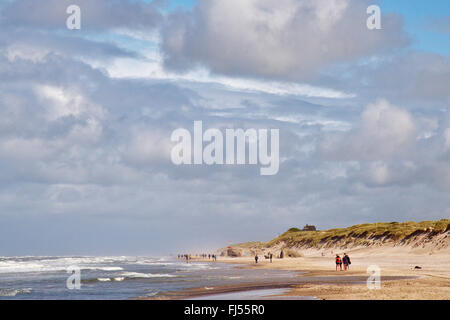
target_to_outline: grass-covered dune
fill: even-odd
[[[404,222],[390,222],[368,223],[355,225],[345,228],[339,228],[326,230],[310,231],[303,231],[297,228],[291,228],[279,236],[267,242],[250,242],[233,245],[233,249],[242,251],[243,256],[252,252],[272,250],[275,251],[280,248],[302,250],[306,249],[347,248],[392,245],[419,247],[430,245],[434,249],[439,249],[448,247],[450,240],[450,219],[443,219],[438,221]]]
[[[316,246],[329,245],[339,242],[343,244],[350,243],[354,245],[370,245],[374,240],[393,241],[398,242],[398,241],[406,243],[411,240],[420,235],[426,234],[430,237],[450,230],[450,219],[443,219],[438,221],[428,221],[416,222],[410,221],[401,223],[397,222],[366,223],[344,228],[331,229],[323,231],[302,231],[292,228],[276,238],[268,242],[266,246],[271,246],[281,242],[288,246]]]

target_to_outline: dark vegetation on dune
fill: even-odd
[[[297,248],[301,249],[312,248],[323,249],[321,248],[369,246],[386,244],[403,245],[410,245],[417,247],[433,242],[436,237],[446,234],[444,237],[439,239],[438,243],[433,243],[434,247],[438,249],[449,246],[450,238],[448,235],[450,230],[450,219],[442,219],[438,221],[404,222],[390,222],[368,223],[355,225],[345,228],[339,228],[326,230],[310,231],[303,231],[296,227],[291,228],[279,236],[267,242],[252,242],[242,243],[234,246],[246,249],[261,249],[279,246],[287,248]]]

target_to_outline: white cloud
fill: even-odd
[[[68,116],[79,116],[84,113],[98,117],[102,117],[104,112],[101,107],[91,103],[78,92],[74,89],[60,87],[49,85],[35,85],[35,93],[44,101],[47,113],[46,115],[48,120],[54,120]]]
[[[132,135],[128,144],[124,150],[122,151],[126,160],[145,169],[146,166],[150,167],[154,166],[156,162],[164,162],[168,163],[170,160],[170,153],[173,145],[170,140],[169,132],[161,132],[153,131],[143,128],[134,128],[132,131]]]
[[[13,161],[21,161],[19,162],[28,161],[39,161],[47,159],[53,155],[54,155],[53,146],[46,141],[38,138],[34,138],[28,139],[17,137],[6,139],[0,141],[0,153],[4,159],[10,159]]]
[[[113,240],[131,253],[142,244],[145,251],[179,249],[180,243],[189,245],[193,234],[216,240],[260,237],[283,231],[294,224],[313,223],[323,228],[380,220],[434,219],[449,215],[450,165],[450,139],[446,82],[448,59],[426,55],[402,55],[388,63],[382,58],[372,63],[385,66],[380,74],[368,62],[369,73],[352,73],[359,81],[367,81],[370,73],[386,86],[374,85],[365,90],[347,79],[346,67],[337,71],[343,81],[333,81],[333,76],[315,85],[299,82],[309,71],[315,73],[330,64],[346,60],[353,63],[369,52],[397,47],[401,34],[395,17],[388,18],[383,25],[395,34],[378,33],[379,38],[363,39],[358,20],[365,29],[365,2],[352,0],[320,1],[305,0],[202,1],[196,17],[170,15],[173,36],[180,36],[179,62],[193,68],[185,73],[183,67],[165,70],[158,40],[152,31],[154,25],[133,1],[82,1],[91,9],[85,17],[92,22],[89,36],[80,30],[79,37],[51,31],[61,23],[51,5],[61,9],[66,2],[59,0],[40,2],[20,1],[37,9],[28,17],[26,7],[8,6],[8,19],[0,20],[0,43],[5,44],[0,59],[0,241],[7,244],[10,253],[30,253],[31,245],[49,254],[49,242],[61,244],[63,254],[71,250],[87,252],[102,241],[110,251],[117,252]],[[170,133],[175,127],[191,128],[193,119],[203,119],[206,127],[229,128],[233,127],[280,128],[280,172],[270,179],[259,175],[258,168],[249,166],[175,167],[170,160]],[[382,100],[366,105],[387,91],[415,101]],[[442,110],[417,102],[416,97],[441,101]],[[346,20],[360,7],[364,19]],[[79,237],[79,231],[91,227],[92,237]],[[19,233],[26,235],[31,242],[21,237],[12,243],[9,239]],[[179,21],[181,31],[193,31],[194,38],[175,30]],[[66,231],[73,232],[74,246],[67,242]],[[131,44],[138,53],[130,54],[124,48]],[[137,20],[122,19],[121,8],[127,17],[141,17]],[[108,13],[92,10],[112,6]],[[200,31],[199,21],[209,23]]]
[[[374,160],[372,161],[387,159],[404,151],[411,143],[415,141],[416,133],[416,125],[413,118],[408,111],[404,110],[392,105],[385,100],[380,100],[373,104],[369,104],[363,111],[359,122],[355,128],[346,133],[339,135],[330,135],[323,142],[320,147],[322,152],[338,159],[357,160]]]
[[[400,20],[391,15],[383,16],[384,29],[377,32],[370,32],[367,28],[365,22],[367,18],[366,9],[371,3],[367,0],[330,0],[326,1],[308,0],[230,0],[226,1],[216,0],[201,0],[194,12],[176,13],[169,16],[169,22],[163,30],[162,35],[166,66],[176,70],[188,70],[200,66],[207,67],[215,73],[237,76],[250,76],[290,80],[312,79],[332,64],[349,62],[385,50],[404,46],[407,42]]]
[[[364,150],[383,156],[388,156],[397,151],[401,148],[406,146],[414,137],[416,127],[412,116],[407,111],[389,104],[386,100],[381,100],[373,104],[368,105],[362,114],[360,127],[358,133],[359,135],[354,142],[359,145],[356,147],[360,149],[362,155]]]
[[[126,58],[117,58],[111,63],[94,62],[87,59],[85,61],[95,67],[101,67],[108,71],[109,75],[114,78],[157,79],[175,81],[185,81],[206,84],[216,84],[224,86],[226,89],[244,92],[257,92],[280,95],[295,95],[307,97],[315,97],[336,99],[353,98],[357,96],[353,93],[349,93],[324,87],[310,85],[303,83],[284,81],[268,81],[238,77],[229,77],[212,74],[203,68],[185,73],[180,73],[172,71],[166,70],[163,65],[161,56],[155,51],[147,51],[145,54],[149,60]]]
[[[445,147],[446,149],[450,149],[450,128],[446,128],[448,129],[445,129],[443,136],[444,136],[445,143]]]
[[[0,51],[1,52],[3,51],[7,57],[9,61],[13,62],[17,59],[29,60],[33,62],[42,62],[46,55],[49,54],[50,50],[37,46],[24,43],[16,43],[9,46],[5,49]]]

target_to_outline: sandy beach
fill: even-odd
[[[335,271],[334,257],[336,253],[342,254],[344,252],[331,251],[327,253],[312,250],[305,253],[305,257],[280,259],[274,258],[272,263],[261,255],[259,261],[256,265],[253,257],[218,257],[218,262],[240,264],[240,268],[261,269],[274,269],[294,271],[298,272],[291,283],[266,284],[262,282],[258,284],[233,286],[224,286],[210,290],[198,288],[183,292],[185,298],[216,294],[220,294],[253,290],[286,288],[284,292],[264,297],[271,299],[287,299],[297,297],[312,297],[328,300],[350,300],[357,299],[380,300],[409,300],[413,299],[434,300],[450,300],[450,253],[448,249],[433,252],[416,250],[410,253],[403,248],[385,248],[374,248],[351,250],[347,251],[351,258],[352,263],[349,271]],[[370,275],[367,271],[368,266],[379,266],[381,281],[379,289],[369,289],[366,282]],[[200,259],[194,259],[194,261],[209,261]],[[415,269],[416,265],[422,269]],[[309,280],[302,282],[302,278]]]

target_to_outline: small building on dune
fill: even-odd
[[[316,231],[316,227],[314,225],[310,225],[306,224],[303,229],[302,231]]]

